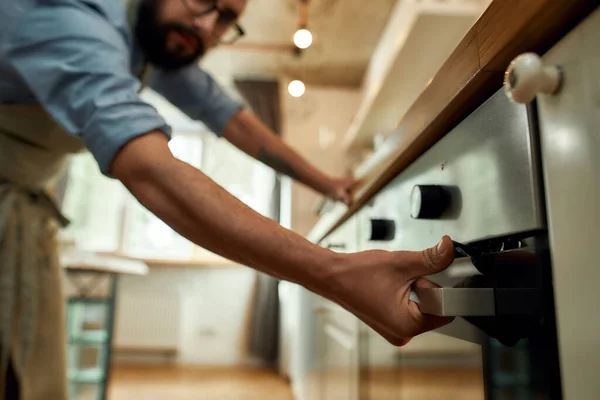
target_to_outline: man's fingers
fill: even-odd
[[[419,308],[418,304],[411,301],[409,305],[409,308],[412,314],[418,316],[414,319],[416,320],[416,325],[415,329],[414,336],[439,328],[448,324],[452,322],[456,318],[452,317],[444,317],[425,314],[422,314]]]
[[[352,202],[352,196],[351,192],[345,189],[344,190],[340,190],[337,195],[339,201],[343,202],[346,206],[350,206]]]
[[[399,347],[405,346],[407,344],[413,339],[411,338],[401,338],[390,334],[386,332],[378,332],[384,339],[394,346]]]
[[[418,315],[417,320],[418,326],[416,334],[420,334],[446,325],[453,321],[455,317],[440,317],[421,313],[419,306],[417,303],[410,301],[409,306],[413,315]],[[413,287],[422,288],[439,288],[440,286],[430,280],[423,278],[419,278],[413,283]]]
[[[400,336],[394,334],[392,330],[378,322],[368,317],[363,313],[357,311],[353,311],[357,317],[359,317],[363,322],[380,335],[391,344],[395,346],[400,347],[406,345],[413,338],[411,337],[407,338]]]
[[[351,192],[355,190],[360,186],[363,184],[363,179],[361,179],[353,178],[350,183],[349,188],[349,189]]]
[[[344,204],[349,207],[352,205],[352,196],[350,194],[346,193],[343,200]]]
[[[452,322],[456,318],[452,317],[445,317],[435,316],[423,314],[423,318],[421,322],[420,327],[418,334],[421,334],[444,326]]]
[[[440,288],[440,286],[433,282],[425,278],[419,278],[414,282],[412,286],[414,287],[421,288]]]

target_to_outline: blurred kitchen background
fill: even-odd
[[[309,292],[293,284],[278,281],[221,258],[188,242],[143,208],[118,182],[102,176],[89,153],[73,156],[68,173],[58,187],[64,213],[73,221],[61,234],[68,303],[69,379],[72,399],[100,399],[106,390],[111,400],[148,399],[288,399],[308,400],[359,399],[478,399],[481,392],[481,352],[471,344],[433,333],[399,350],[363,328],[358,348],[340,332],[321,329],[328,310]],[[350,175],[377,149],[483,11],[490,0],[251,0],[240,22],[248,34],[236,44],[214,50],[201,63],[230,94],[243,101],[289,143],[313,163],[333,175]],[[170,146],[176,156],[200,169],[251,208],[306,236],[329,204],[313,192],[279,175],[216,137],[200,123],[190,120],[152,90],[144,90],[143,97],[158,109],[175,131]],[[293,42],[294,33],[303,27],[312,33],[312,44],[302,51]],[[356,322],[349,316],[338,325]]]

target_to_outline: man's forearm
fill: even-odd
[[[227,127],[225,133],[225,138],[246,153],[276,170],[288,176],[301,182],[319,192],[325,194],[329,190],[330,178],[313,166],[294,150],[287,145],[265,125],[251,113],[244,110],[234,116]]]
[[[213,252],[240,263],[280,278],[301,284],[321,294],[339,255],[315,245],[298,235],[281,227],[275,222],[258,214],[232,196],[198,170],[174,158],[169,151],[164,136],[156,133],[137,140],[142,141],[126,147],[114,162],[111,173],[121,180],[140,202],[179,233],[195,243]]]

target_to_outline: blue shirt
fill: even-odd
[[[170,136],[170,129],[154,108],[139,98],[140,81],[137,77],[143,68],[143,55],[133,40],[123,0],[0,0],[0,104],[41,104],[52,117],[71,134],[80,136],[97,161],[102,172],[107,174],[110,164],[118,150],[133,138],[153,130],[160,130]],[[153,69],[148,82],[151,87],[193,119],[201,120],[219,136],[241,104],[229,98],[209,75],[194,65],[173,73],[165,73]]]

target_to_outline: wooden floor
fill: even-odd
[[[484,394],[483,376],[479,369],[447,369],[376,369],[369,374],[370,380],[367,391],[367,398],[375,400],[396,400],[400,399],[419,400],[483,400]]]
[[[219,400],[233,399],[254,400],[293,400],[292,392],[289,384],[275,373],[269,370],[242,368],[212,368],[149,366],[133,366],[129,367],[119,366],[111,369],[111,379],[109,393],[109,400]]]
[[[109,400],[238,400],[293,400],[291,389],[288,383],[274,372],[267,370],[239,368],[214,368],[147,366],[120,366],[112,369]],[[365,398],[376,400],[396,400],[400,399],[421,400],[481,400],[483,396],[483,387],[480,370],[450,370],[379,369],[371,371],[370,384],[364,387],[362,393]],[[343,394],[348,392],[347,371],[343,379],[329,378],[329,399],[347,400]]]

